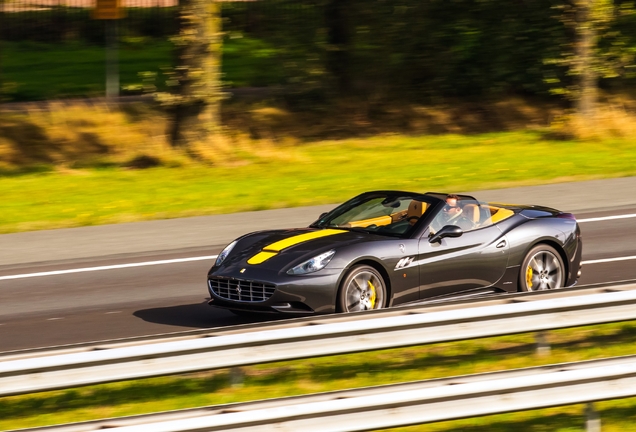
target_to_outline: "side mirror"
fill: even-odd
[[[429,243],[441,242],[442,239],[448,237],[454,238],[459,237],[463,235],[463,231],[460,227],[453,225],[447,225],[442,228],[436,233],[430,236],[429,237]]]
[[[318,219],[320,220],[321,219],[324,217],[329,213],[327,212],[325,212],[321,214]]]

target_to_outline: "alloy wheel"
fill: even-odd
[[[356,271],[349,276],[345,282],[342,300],[342,308],[344,312],[351,312],[378,309],[382,308],[384,304],[385,289],[383,280],[374,270],[365,267]]]

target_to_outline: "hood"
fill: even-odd
[[[280,271],[293,264],[295,265],[331,249],[387,237],[379,236],[374,234],[335,229],[301,228],[303,229],[280,230],[256,232],[240,238],[231,253],[221,267],[230,270],[234,268],[258,267],[264,269]]]

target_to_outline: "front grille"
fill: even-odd
[[[230,278],[210,278],[208,282],[211,290],[216,295],[225,299],[244,302],[262,302],[268,299],[272,296],[276,289],[275,285],[259,282],[242,280]]]

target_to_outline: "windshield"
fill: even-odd
[[[373,193],[359,196],[340,206],[320,219],[314,226],[325,228],[336,228],[367,232],[400,237],[406,234],[426,212],[430,206],[423,196],[406,194]]]

